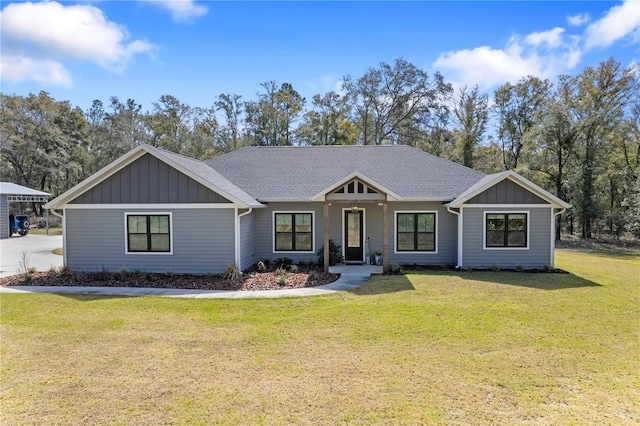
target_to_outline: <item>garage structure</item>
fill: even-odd
[[[0,182],[0,239],[5,239],[10,237],[9,221],[10,209],[10,203],[46,203],[51,194],[26,187],[14,183],[4,182]]]

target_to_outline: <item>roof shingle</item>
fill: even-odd
[[[400,196],[405,200],[434,200],[451,201],[484,177],[482,173],[408,146],[318,146],[314,147],[248,147],[240,149],[205,162],[235,185],[259,201],[299,201],[308,200],[347,176],[356,172],[366,176]]]

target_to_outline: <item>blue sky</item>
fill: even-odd
[[[502,83],[530,75],[553,79],[561,73],[574,74],[613,56],[624,65],[640,64],[640,0],[608,1],[394,2],[239,2],[139,0],[127,1],[2,2],[1,16],[0,84],[2,93],[24,95],[45,90],[58,100],[68,100],[86,110],[95,98],[107,103],[110,96],[136,100],[147,111],[162,94],[170,94],[191,106],[210,107],[219,93],[238,93],[246,100],[254,99],[263,81],[288,82],[309,101],[314,94],[339,89],[342,75],[359,77],[370,67],[402,57],[429,72],[439,71],[456,86],[477,84],[489,93]]]

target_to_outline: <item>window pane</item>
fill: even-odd
[[[293,250],[292,235],[291,233],[277,233],[276,236],[276,250]]]
[[[289,214],[277,214],[276,217],[276,232],[292,232],[292,219],[293,215]]]
[[[312,228],[311,222],[311,214],[295,214],[295,232],[311,232]]]
[[[414,230],[414,215],[412,214],[398,214],[398,232],[413,232]]]
[[[526,226],[526,215],[524,214],[510,214],[508,217],[508,229],[511,230],[515,230],[520,231],[525,230]]]
[[[487,217],[487,230],[504,230],[505,228],[505,216],[502,214],[488,214]]]
[[[488,230],[487,232],[486,241],[486,245],[489,247],[500,247],[504,246],[504,231],[500,231]]]
[[[301,233],[297,234],[296,235],[295,239],[296,245],[296,250],[307,251],[311,251],[312,249],[312,241],[311,234],[309,233],[305,233],[299,234]]]
[[[526,231],[510,231],[508,234],[508,246],[513,247],[525,247],[526,245]]]
[[[129,251],[148,251],[148,245],[147,234],[129,234]]]
[[[435,233],[418,233],[418,244],[417,251],[435,251]]]
[[[169,220],[168,216],[149,216],[150,224],[150,233],[169,233]]]
[[[168,234],[151,234],[151,251],[170,251],[169,236]]]
[[[418,214],[418,232],[433,232],[435,225],[435,214]]]
[[[398,232],[398,245],[397,249],[400,251],[410,251],[414,250],[414,233],[404,233]]]
[[[146,216],[128,216],[128,233],[147,233],[146,220]]]

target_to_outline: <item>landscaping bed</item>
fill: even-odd
[[[326,273],[316,267],[307,267],[291,270],[276,269],[260,272],[256,271],[248,272],[237,279],[227,279],[220,275],[199,275],[160,273],[151,273],[140,271],[123,271],[115,273],[105,272],[88,273],[84,272],[74,272],[66,268],[62,268],[45,272],[29,272],[9,277],[0,278],[0,285],[7,286],[72,286],[107,287],[162,288],[212,290],[274,290],[313,287],[324,285],[335,281],[339,278],[339,274]]]

